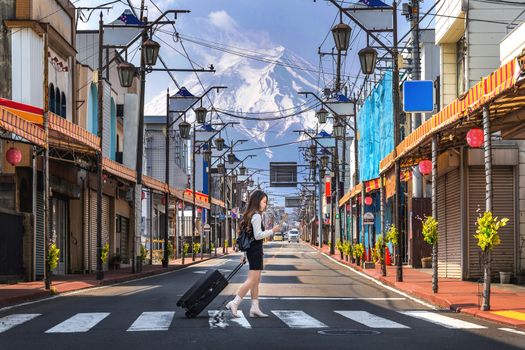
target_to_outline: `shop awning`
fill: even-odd
[[[50,112],[48,113],[49,119],[49,143],[57,147],[68,148],[73,148],[78,150],[93,151],[100,151],[100,138],[81,127],[62,117]]]
[[[500,120],[502,116],[508,115],[525,107],[524,73],[523,69],[525,57],[522,56],[505,64],[473,87],[442,110],[433,116],[405,138],[395,149],[380,162],[380,172],[384,173],[393,165],[395,160],[400,159],[407,166],[413,165],[417,157],[421,158],[422,154],[429,151],[421,149],[421,145],[426,144],[430,141],[432,135],[445,130],[449,130],[459,125],[463,128],[474,125],[479,125],[483,106],[489,104],[491,117],[495,122],[493,126],[501,127],[505,123]],[[517,128],[522,121],[519,117],[512,121]],[[413,159],[412,161],[405,159],[408,155]],[[449,138],[453,142],[453,134]]]
[[[44,148],[46,147],[46,140],[45,133],[41,126],[37,125],[22,118],[16,113],[14,113],[12,109],[5,108],[2,106],[0,106],[0,128],[6,131],[14,134],[21,138],[26,140],[31,143]]]
[[[135,170],[128,168],[123,165],[112,160],[108,158],[103,158],[102,164],[103,166],[103,170],[115,176],[132,182],[136,182],[136,174]]]

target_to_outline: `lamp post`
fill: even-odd
[[[367,34],[367,41],[369,37],[374,40],[391,55],[393,64],[392,71],[393,107],[394,121],[394,148],[400,143],[400,117],[399,94],[398,38],[397,27],[397,2],[392,0],[393,26],[392,32],[393,36],[392,48],[388,47],[381,39],[357,20],[340,4],[335,0],[329,0],[331,3],[349,18]],[[396,260],[397,269],[396,278],[397,283],[403,281],[402,256],[402,250],[404,247],[404,236],[401,229],[401,212],[400,201],[401,197],[400,168],[400,162],[397,156],[394,162],[395,173],[396,193],[394,201],[394,219],[395,225],[400,232],[399,239],[398,250]],[[361,50],[359,56],[362,70],[364,74],[372,74],[375,67],[375,63],[377,59],[377,52],[369,47]]]

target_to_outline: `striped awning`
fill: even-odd
[[[420,126],[397,145],[393,151],[380,161],[380,172],[384,174],[393,164],[396,159],[402,159],[416,152],[420,145],[429,141],[432,135],[456,125],[460,122],[472,122],[481,115],[483,106],[489,104],[491,117],[496,119],[525,107],[525,90],[523,86],[523,79],[519,79],[521,72],[519,60],[524,60],[523,56],[509,62],[482,80],[463,95],[455,100]]]
[[[16,135],[26,140],[31,143],[44,148],[46,147],[46,140],[45,133],[41,126],[37,125],[22,118],[17,114],[13,113],[12,109],[7,109],[1,106],[0,107],[0,128]]]
[[[48,113],[49,119],[49,129],[50,133],[49,138],[51,144],[61,147],[73,147],[77,148],[80,146],[86,147],[93,151],[100,151],[100,138],[76,124],[51,112]]]
[[[102,163],[104,171],[111,174],[115,176],[132,182],[136,182],[136,174],[135,170],[128,168],[123,165],[112,160],[108,158],[103,158]]]
[[[43,126],[43,109],[29,105],[6,99],[0,97],[0,107],[16,115],[20,118],[25,120],[31,123]]]

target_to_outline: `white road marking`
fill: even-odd
[[[205,274],[209,271],[205,270],[200,270],[198,271],[193,271],[193,273],[198,274]]]
[[[4,332],[18,325],[22,324],[35,318],[41,315],[42,314],[12,314],[14,315],[9,315],[2,318],[0,318],[0,333]]]
[[[408,294],[394,288],[386,285],[370,276],[364,273],[358,271],[349,266],[342,263],[336,260],[325,253],[321,253],[321,254],[335,263],[341,266],[346,268],[356,274],[371,281],[376,284],[386,289],[396,293],[419,304],[434,310],[438,310],[438,307],[424,301],[418,299]],[[316,248],[309,246],[311,245],[306,245],[316,252],[318,252]]]
[[[504,331],[517,334],[525,336],[525,332],[510,328],[500,328],[498,329]]]
[[[302,311],[298,310],[272,310],[273,315],[274,314],[290,328],[324,328],[328,327],[328,326],[314,318]]]
[[[143,312],[134,322],[127,330],[128,332],[143,331],[164,331],[168,330],[170,326],[175,313],[176,312],[170,311],[168,312]]]
[[[365,311],[333,311],[347,318],[371,328],[411,328],[409,327],[390,320],[380,317]]]
[[[329,300],[338,301],[403,301],[407,298],[392,298],[372,297],[366,298],[368,297],[259,297],[259,299],[264,300],[319,300],[323,301],[326,300],[331,301]],[[244,297],[244,299],[250,299],[250,297]]]
[[[472,323],[457,319],[439,314],[434,312],[424,311],[398,311],[402,314],[420,319],[439,325],[452,329],[484,329],[488,327],[486,327]]]
[[[109,315],[111,313],[79,313],[48,330],[44,333],[66,333],[87,332],[93,327]]]
[[[222,311],[222,314],[220,316],[216,317],[220,310],[208,310],[209,318],[209,322],[210,328],[225,328],[229,326],[229,321],[236,323],[244,328],[251,328],[250,324],[244,315],[242,310],[238,310],[239,318],[234,318],[229,311]]]

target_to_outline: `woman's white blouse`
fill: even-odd
[[[262,228],[262,218],[260,214],[256,213],[252,216],[251,222],[253,229],[254,238],[257,240],[261,240],[265,238],[269,237],[273,235],[273,230],[271,229],[263,231]]]

